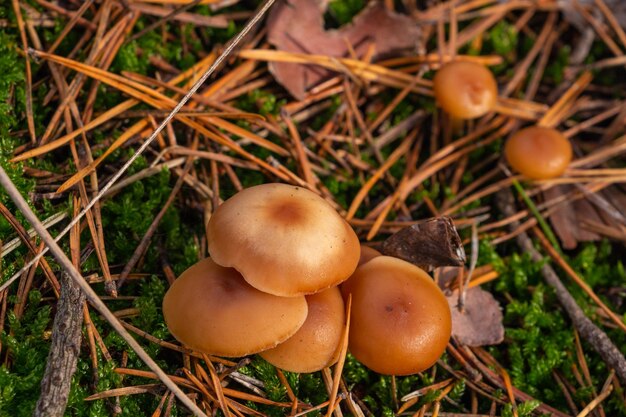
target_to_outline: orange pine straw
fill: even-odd
[[[553,127],[557,126],[561,121],[565,114],[571,107],[574,103],[575,99],[579,96],[590,83],[593,77],[590,71],[585,71],[574,83],[544,115],[537,123],[538,126]]]
[[[213,385],[214,392],[216,393],[218,401],[222,410],[226,417],[232,417],[226,398],[225,398],[220,379],[216,372],[215,368],[210,359],[205,353],[202,353],[203,358],[209,370],[211,381]]]
[[[247,49],[239,52],[239,56],[246,59],[318,65],[328,69],[342,73],[349,71],[349,76],[361,78],[365,81],[371,81],[399,89],[408,88],[413,92],[427,96],[433,96],[432,81],[415,77],[410,74],[387,68],[378,64],[371,64],[358,60],[346,58],[339,58],[321,55],[315,55],[263,49]],[[508,98],[499,98],[498,103],[495,110],[504,114],[528,120],[536,120],[540,115],[537,110],[546,108],[540,104]]]
[[[407,179],[403,178],[393,195],[384,200],[379,206],[383,209],[377,216],[375,221],[366,238],[370,240],[377,234],[396,201],[400,200],[403,201],[407,198],[410,192],[416,188],[425,180],[453,162],[462,156],[467,154],[478,148],[489,144],[508,132],[512,123],[507,123],[491,135],[479,142],[475,143],[430,164],[424,164],[413,177]]]
[[[419,64],[438,65],[442,61],[445,63],[453,60],[460,61],[475,62],[487,66],[491,66],[500,65],[503,61],[503,57],[496,55],[486,55],[482,56],[464,55],[457,55],[454,57],[448,54],[441,55],[432,53],[422,56],[416,56],[393,58],[377,62],[378,65],[389,67],[395,67],[413,64]]]
[[[148,123],[145,118],[128,129],[114,141],[106,151],[96,159],[82,168],[67,180],[55,192],[60,193],[64,192],[73,186],[94,170],[106,158],[130,139],[148,127]]]
[[[281,383],[285,388],[288,396],[292,402],[291,415],[295,414],[298,408],[299,399],[295,395],[291,387],[284,374],[280,369],[276,367],[276,372],[279,379]]]
[[[345,362],[348,346],[348,338],[350,327],[350,320],[351,310],[352,296],[350,293],[346,303],[346,323],[341,341],[341,348],[339,360],[335,366],[333,378],[333,384],[327,410],[326,417],[330,417],[338,404],[337,397],[342,374],[343,369]]]
[[[507,371],[503,368],[498,365],[498,370],[502,377],[505,385],[506,390],[513,408],[513,413],[514,417],[518,417],[518,415],[515,397],[513,390],[513,388],[510,377]]]
[[[91,121],[82,127],[54,141],[38,147],[15,157],[10,161],[16,162],[44,154],[68,143],[73,139],[84,133],[89,131],[130,109],[140,102],[134,99],[129,99],[108,110]],[[186,78],[191,77],[195,74],[202,74],[205,68],[212,64],[215,59],[215,54],[212,53],[187,70],[178,75],[169,82],[172,85],[178,84]]]
[[[165,401],[170,397],[171,393],[169,390],[164,393],[157,407],[151,416],[152,417],[160,417],[164,406],[165,406]]]
[[[37,147],[31,150],[25,152],[9,160],[12,162],[18,162],[41,155],[42,155],[69,143],[73,139],[84,133],[89,131],[112,119],[123,112],[128,110],[139,103],[139,100],[132,99],[124,102],[108,110],[97,117],[90,122],[66,135],[56,140]]]
[[[215,403],[218,403],[218,400],[210,393],[202,382],[190,371],[186,368],[182,368],[182,370],[188,378],[208,400]]]
[[[40,57],[55,62],[97,79],[102,82],[112,86],[158,109],[168,109],[168,106],[173,107],[177,104],[176,101],[160,92],[155,90],[140,83],[118,75],[75,61],[62,57],[41,52],[35,52]],[[248,131],[245,137],[252,142],[273,152],[286,155],[286,151],[274,143],[251,133]],[[219,127],[227,130],[232,129],[231,133],[241,132],[243,129],[230,123],[220,119]],[[191,127],[197,123],[184,116],[178,116],[177,119]],[[234,146],[231,140],[221,140],[215,139],[218,143],[231,148]],[[212,138],[211,133],[207,136]],[[217,119],[212,117],[207,119]]]
[[[287,127],[294,146],[296,157],[300,164],[300,169],[304,177],[305,182],[312,188],[315,189],[316,179],[314,175],[303,145],[302,140],[298,131],[289,114],[282,113],[281,117]]]
[[[496,279],[499,277],[499,273],[497,271],[493,271],[488,273],[471,280],[468,286],[470,288],[481,285]]]
[[[392,166],[407,152],[411,145],[411,141],[405,141],[397,148],[396,148],[382,166],[369,178],[356,195],[353,200],[346,216],[346,220],[351,220],[367,195],[374,186],[388,170]]]
[[[157,108],[162,109],[169,105],[174,106],[176,103],[170,98],[141,84],[90,66],[86,65],[64,58],[40,52],[37,55],[91,76]],[[187,117],[181,116],[175,118],[179,120],[208,138],[224,146],[257,164],[281,179],[288,181],[289,177],[262,160],[250,153],[246,151],[235,142],[227,136],[212,132],[205,126]],[[278,146],[271,142],[263,139],[262,143],[256,145],[263,146],[272,143],[270,147]]]

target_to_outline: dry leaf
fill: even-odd
[[[411,263],[425,270],[431,270],[436,267],[449,266],[461,266],[465,261],[465,254],[461,240],[452,221],[449,217],[437,217],[404,228],[385,240],[380,251],[387,256],[393,256]]]
[[[372,44],[375,48],[374,59],[384,58],[404,50],[414,50],[418,42],[420,31],[416,23],[407,16],[391,12],[379,3],[373,3],[355,17],[352,23],[335,30],[325,30],[323,14],[327,5],[323,0],[285,0],[275,6],[267,21],[267,36],[270,43],[279,50],[295,53],[315,54],[336,57],[350,57],[348,44],[355,52],[357,57],[361,57]],[[304,98],[307,90],[333,73],[320,67],[276,62],[271,62],[269,67],[276,80],[296,98],[300,100]]]
[[[462,313],[457,307],[459,292],[455,289],[450,295],[446,296],[452,313],[452,334],[461,344],[469,346],[480,346],[497,344],[503,342],[504,336],[503,315],[499,304],[492,294],[478,287],[474,287],[467,290],[465,294],[465,305]]]
[[[581,30],[588,28],[589,24],[585,18],[578,11],[573,0],[559,0],[557,4],[559,8],[563,13],[565,19]],[[626,28],[626,3],[622,0],[604,0],[604,2],[611,11],[621,26]],[[588,9],[594,17],[604,20],[602,14],[595,4],[597,0],[577,0],[578,4],[583,7]]]
[[[601,220],[591,203],[585,199],[581,199],[568,204],[563,204],[549,216],[552,225],[562,244],[563,248],[568,249],[575,249],[579,241],[592,241],[597,240],[601,237],[594,233],[588,231],[581,227],[583,219],[601,222]],[[551,200],[559,197],[571,191],[573,187],[568,185],[555,186],[544,192],[545,200]]]
[[[591,230],[587,225],[594,224],[602,225],[616,230],[620,228],[619,218],[611,217],[606,210],[601,209],[588,198],[582,198],[561,206],[552,213],[549,218],[553,228],[565,249],[574,249],[579,242],[600,240],[604,236]],[[626,207],[626,194],[616,187],[612,186],[599,193],[597,198],[602,199],[612,205],[618,213],[620,208]],[[575,187],[571,185],[559,185],[546,190],[544,194],[546,200],[552,200],[571,192]]]

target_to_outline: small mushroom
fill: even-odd
[[[306,296],[308,307],[308,316],[301,328],[291,337],[284,342],[273,348],[260,353],[260,356],[275,366],[288,371],[302,373],[314,372],[334,364],[339,358],[341,336],[345,326],[345,313],[343,300],[337,287],[333,287],[318,293]]]
[[[437,72],[433,80],[433,85],[435,97],[438,104],[453,117],[459,119],[473,119],[484,115],[493,109],[496,103],[498,93],[496,80],[490,70],[481,64],[465,61],[455,61],[443,65]]]
[[[352,277],[356,279],[351,291],[352,296],[351,321],[349,339],[349,349],[356,359],[375,372],[390,375],[407,375],[423,371],[433,365],[445,350],[451,334],[451,313],[445,296],[425,271],[405,261],[387,256],[379,256],[359,267]]]
[[[379,256],[383,256],[381,252],[371,247],[361,244],[360,249],[360,256],[358,264],[358,266],[360,266],[368,262],[372,259]]]
[[[207,225],[208,245],[209,252],[216,263],[237,269],[244,277],[248,283],[261,291],[280,296],[292,296],[314,293],[338,284],[348,278],[356,268],[359,258],[360,248],[358,238],[348,223],[323,199],[316,194],[301,187],[282,184],[265,184],[243,190],[225,202],[215,210]]]
[[[208,257],[185,270],[168,290],[163,301],[163,313],[167,326],[175,338],[190,348],[210,354],[229,357],[237,357],[259,352],[273,347],[291,337],[303,324],[307,315],[307,304],[304,296],[286,298],[264,293],[250,286],[236,270],[219,266]]]
[[[564,135],[555,129],[547,127],[535,126],[519,130],[510,137],[505,145],[504,153],[509,165],[520,174],[532,179],[547,179],[560,176],[566,169],[572,159],[573,153],[571,143]]]
[[[361,244],[360,249],[360,256],[358,266],[360,266],[368,262],[375,257],[382,256],[382,253],[375,249],[371,247]],[[340,290],[344,300],[346,301],[351,289],[354,282],[353,275],[350,277],[340,285]]]

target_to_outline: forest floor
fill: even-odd
[[[235,0],[11,0],[0,5],[0,165],[52,236],[62,235],[58,248],[41,255],[46,247],[6,186],[0,193],[0,416],[29,416],[44,403],[67,402],[66,416],[183,416],[190,411],[153,370],[164,372],[207,415],[334,416],[626,416],[626,250],[626,121],[626,14],[620,1],[387,1],[368,5],[365,0],[330,0],[323,10],[312,0],[280,0],[265,14],[260,3]],[[207,256],[206,223],[215,207],[241,189],[272,181],[305,187],[324,197],[350,223],[363,243],[376,247],[395,232],[433,217],[450,216],[467,252],[466,266],[437,268],[432,273],[455,309],[452,339],[437,365],[417,375],[394,377],[371,372],[348,353],[333,367],[305,375],[280,371],[256,355],[240,359],[210,357],[181,347],[165,327],[161,305],[166,288],[188,267]],[[456,60],[486,65],[498,80],[498,98],[494,111],[472,121],[453,120],[433,99],[433,76],[443,63]],[[563,176],[533,181],[511,171],[503,155],[504,143],[514,131],[535,124],[559,129],[573,145],[574,156]],[[76,371],[57,362],[59,374],[41,388],[51,347],[58,341],[52,330],[55,317],[66,319],[65,336],[75,329],[79,347]],[[63,251],[95,293],[59,302],[73,287],[67,268],[57,259]],[[170,112],[208,71],[210,75],[168,124]],[[129,331],[149,358],[124,341]],[[236,38],[254,17],[259,20],[245,37]],[[70,364],[78,349],[64,351]],[[462,312],[456,308],[460,294],[466,306]],[[112,328],[106,317],[122,324]]]

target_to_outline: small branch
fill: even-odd
[[[70,389],[72,377],[75,371],[80,350],[81,329],[83,320],[82,312],[85,295],[81,292],[80,288],[70,277],[66,272],[61,274],[61,295],[57,305],[57,312],[55,316],[52,332],[51,345],[47,361],[46,369],[41,384],[41,393],[33,417],[62,417],[66,407]]]
[[[545,280],[555,290],[557,298],[565,310],[578,332],[593,348],[601,357],[609,367],[615,370],[616,374],[622,383],[626,384],[626,360],[623,355],[606,334],[587,317],[559,278],[557,274],[550,265],[545,264],[541,270]],[[515,214],[513,194],[508,190],[504,190],[498,193],[497,203],[504,216],[511,216]],[[520,248],[531,255],[532,260],[539,263],[544,258],[534,247],[532,242],[527,233],[521,233],[516,238]],[[514,230],[519,226],[519,222],[513,222],[510,226]]]

